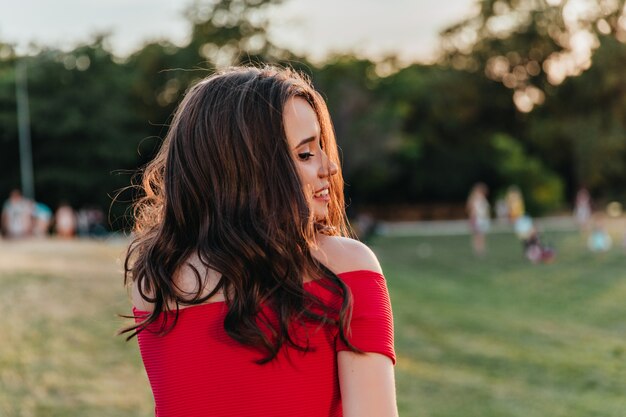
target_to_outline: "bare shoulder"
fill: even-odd
[[[318,247],[313,250],[313,256],[328,267],[332,271],[337,274],[359,270],[367,270],[382,273],[382,270],[375,254],[367,245],[357,240],[345,237],[318,235]]]

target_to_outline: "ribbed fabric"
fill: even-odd
[[[222,328],[227,306],[223,301],[181,309],[175,327],[163,337],[157,334],[165,314],[161,315],[160,319],[138,335],[139,347],[155,399],[155,416],[160,417],[329,417],[342,415],[337,368],[337,351],[349,349],[338,339],[336,328],[309,324],[295,332],[308,335],[310,350],[304,353],[285,346],[273,361],[260,366],[254,362],[262,357],[259,351],[241,345],[229,337]],[[353,297],[353,309],[349,338],[350,342],[363,351],[380,353],[390,357],[395,365],[392,314],[384,276],[372,271],[353,271],[338,275],[349,287]],[[305,285],[305,289],[327,301],[330,292],[314,282]],[[146,312],[133,309],[135,316],[143,316]]]

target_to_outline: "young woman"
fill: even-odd
[[[396,416],[392,314],[384,278],[375,255],[360,242],[347,238],[342,179],[334,134],[325,102],[305,78],[290,69],[239,67],[212,75],[191,88],[177,110],[161,150],[143,173],[144,197],[135,204],[136,235],[127,255],[125,281],[131,288],[135,325],[122,331],[136,337],[154,396],[157,417],[232,416],[243,417],[312,416]]]

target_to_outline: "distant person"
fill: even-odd
[[[536,228],[532,219],[530,216],[524,215],[516,220],[515,225],[515,232],[517,237],[521,240],[524,257],[534,264],[541,263],[550,263],[556,258],[556,251],[552,246],[544,244],[539,233]]]
[[[106,218],[104,212],[100,208],[96,207],[92,207],[89,211],[90,226],[89,230],[91,236],[102,237],[108,233],[105,223]]]
[[[596,253],[601,252],[607,252],[611,249],[613,241],[611,237],[606,230],[604,226],[600,220],[596,220],[593,225],[592,230],[588,238],[587,243],[588,249],[592,252]]]
[[[509,218],[511,224],[515,225],[515,222],[525,214],[525,206],[523,196],[521,191],[518,186],[513,185],[508,188],[505,198],[507,206],[507,211]]]
[[[534,264],[541,263],[550,263],[554,261],[556,254],[554,248],[543,243],[539,234],[535,229],[532,234],[528,238],[523,241],[525,257]]]
[[[144,171],[145,197],[135,205],[135,235],[125,262],[126,281],[130,287],[135,324],[124,331],[137,338],[159,416],[325,417],[329,416],[396,417],[392,313],[385,280],[375,255],[362,243],[348,238],[339,157],[330,117],[324,100],[305,78],[294,71],[270,67],[233,67],[198,82],[189,90],[176,111],[160,151]]]
[[[9,238],[23,238],[31,235],[33,226],[33,202],[23,196],[19,190],[15,189],[11,191],[9,198],[3,205],[2,214],[2,228],[5,234]]]
[[[591,198],[589,193],[587,189],[583,187],[579,189],[576,195],[574,211],[574,216],[577,224],[581,232],[588,232],[590,225],[592,213],[591,202]]]
[[[43,237],[47,236],[51,225],[52,219],[52,210],[46,205],[40,202],[34,202],[33,219],[33,235],[37,237]]]
[[[105,235],[107,232],[104,222],[105,216],[103,212],[100,208],[92,206],[88,206],[80,209],[76,214],[77,220],[77,232],[80,237],[96,237]]]
[[[71,206],[66,203],[62,203],[57,209],[55,213],[55,230],[58,236],[66,239],[74,237],[76,233],[77,221],[75,213]]]
[[[490,227],[490,206],[487,199],[488,189],[484,183],[476,183],[473,187],[468,197],[466,206],[469,217],[472,236],[472,246],[475,254],[479,256],[484,255],[486,248],[485,235],[488,231]]]
[[[504,197],[499,197],[496,201],[495,206],[495,210],[496,216],[498,223],[502,224],[506,224],[508,222],[509,218],[508,208],[506,200]]]
[[[76,215],[77,223],[77,233],[79,237],[88,237],[90,234],[90,222],[89,209],[85,208],[81,208],[81,209],[77,211]]]

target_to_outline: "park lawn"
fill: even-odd
[[[51,240],[47,241],[0,242],[0,417],[72,417],[76,416],[113,417],[140,417],[154,415],[150,388],[141,364],[136,342],[127,343],[114,333],[126,322],[116,314],[129,312],[128,303],[123,285],[120,260],[125,242],[66,241]]]
[[[623,319],[626,308],[626,256],[620,247],[605,255],[588,254],[579,235],[571,233],[554,233],[546,236],[558,249],[557,261],[550,265],[529,265],[521,256],[519,242],[509,233],[489,236],[489,252],[483,260],[472,257],[467,236],[403,238],[377,237],[371,243],[385,270],[393,303],[396,331],[398,402],[401,416],[499,417],[514,416],[534,417],[625,416],[626,405],[626,323]],[[125,322],[115,314],[128,312],[128,303],[122,284],[120,259],[125,241],[53,241],[0,242],[0,416],[116,416],[151,416],[153,403],[135,341],[128,343],[114,334]]]
[[[398,402],[401,416],[456,417],[522,416],[529,417],[625,416],[626,411],[626,256],[621,246],[601,255],[586,252],[582,237],[573,233],[552,233],[545,237],[557,247],[558,254],[555,263],[547,265],[531,265],[522,258],[519,242],[510,233],[489,236],[489,254],[482,260],[471,255],[468,237],[381,238],[372,242],[385,270],[394,308],[396,334]]]

